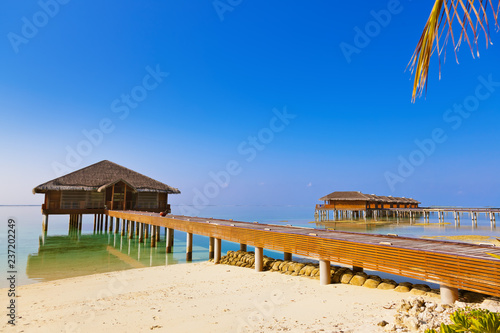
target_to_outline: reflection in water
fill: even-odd
[[[28,254],[28,259],[26,271],[28,278],[40,281],[45,281],[127,269],[178,263],[185,254],[182,247],[173,253],[167,254],[165,250],[165,241],[157,241],[157,247],[152,247],[147,244],[139,243],[136,238],[125,241],[127,237],[116,234],[101,234],[83,235],[78,232],[71,233],[67,236],[48,236],[44,234],[40,235],[38,254]],[[119,246],[117,247],[117,238],[119,238]]]

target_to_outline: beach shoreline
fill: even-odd
[[[4,321],[0,327],[4,330],[19,332],[102,332],[106,331],[143,332],[154,330],[176,332],[198,331],[203,332],[271,332],[278,331],[315,332],[384,332],[383,328],[376,325],[382,321],[392,322],[396,310],[387,306],[411,297],[407,294],[342,284],[320,285],[318,280],[267,272],[258,272],[245,268],[204,262],[137,269],[85,276],[21,286],[17,287],[17,326],[11,327]],[[7,289],[1,289],[2,295],[6,295]]]

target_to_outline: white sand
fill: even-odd
[[[196,263],[138,269],[73,278],[18,287],[17,309],[18,321],[15,328],[7,327],[7,317],[3,315],[0,331],[37,332],[255,332],[273,332],[278,331],[303,332],[383,332],[382,328],[376,325],[381,319],[392,323],[395,309],[383,309],[386,305],[411,296],[407,293],[401,293],[340,284],[321,286],[318,280],[284,275],[274,272],[256,272],[252,269],[208,263]],[[2,305],[7,304],[7,289],[1,289]]]

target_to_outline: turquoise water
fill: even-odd
[[[151,248],[150,243],[142,244],[135,239],[130,240],[117,234],[93,234],[93,216],[84,216],[82,233],[68,232],[68,216],[50,216],[48,233],[44,236],[41,231],[42,217],[39,206],[0,206],[0,237],[2,246],[0,250],[0,260],[3,273],[7,275],[7,222],[9,218],[16,221],[16,258],[17,284],[20,285],[104,272],[170,264],[185,263],[186,233],[176,231],[173,253],[167,255],[165,249],[164,229],[162,228],[161,240],[157,247]],[[377,222],[330,223],[322,224],[311,223],[314,219],[314,207],[304,206],[207,206],[200,212],[200,216],[284,225],[288,224],[305,227],[385,234],[390,233],[411,237],[434,236],[475,235],[500,237],[500,228],[492,227],[483,214],[478,219],[478,226],[474,228],[468,216],[462,217],[460,226],[455,226],[451,215],[445,218],[446,225],[435,223],[437,218],[431,216],[431,224],[422,225],[423,220],[407,221],[382,220]],[[208,261],[208,237],[193,235],[193,262]],[[223,253],[229,250],[239,250],[239,244],[223,241],[222,246]],[[266,255],[278,258],[283,254],[265,250]],[[4,277],[0,282],[0,288],[8,286]],[[176,206],[171,207],[175,215]]]

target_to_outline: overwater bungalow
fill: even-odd
[[[156,212],[170,212],[170,206],[168,202],[168,194],[179,194],[180,190],[107,160],[99,162],[37,186],[33,189],[33,193],[45,193],[45,199],[42,205],[42,213],[44,217],[45,230],[49,214],[66,214],[78,216],[85,214],[104,214],[106,209],[115,210],[132,210]]]
[[[420,202],[412,198],[385,196],[380,196],[373,194],[365,194],[358,191],[335,191],[319,199],[325,203],[316,205],[315,215],[317,219],[323,221],[329,217],[332,211],[335,219],[342,218],[348,216],[355,217],[378,216],[382,210],[398,208],[400,209],[419,208]]]

